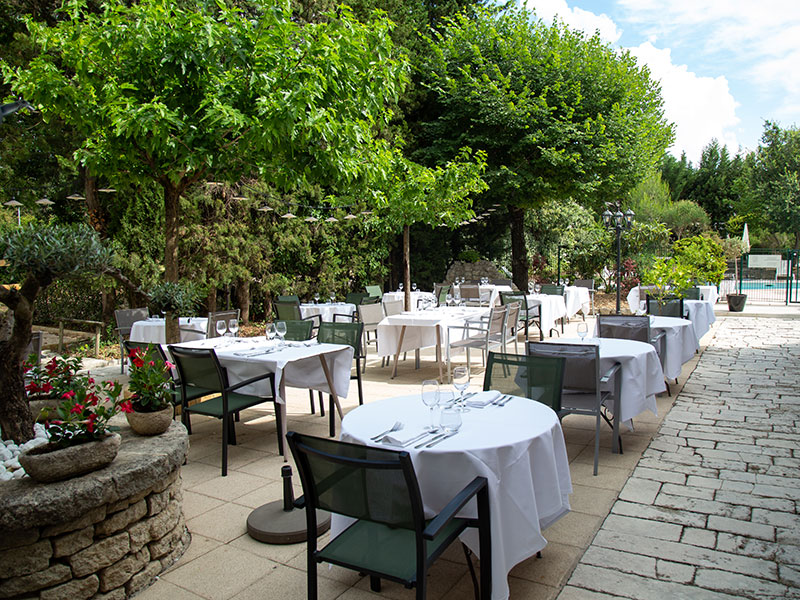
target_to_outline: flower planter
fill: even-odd
[[[31,396],[28,400],[30,410],[33,417],[37,422],[43,423],[47,420],[41,416],[41,411],[46,408],[50,410],[52,415],[62,401],[62,400],[54,397],[40,396]]]
[[[174,407],[170,405],[159,411],[153,412],[133,412],[125,413],[127,421],[134,432],[140,435],[148,436],[161,434],[167,430],[172,422],[174,414]]]
[[[747,295],[745,294],[728,294],[727,297],[728,306],[730,312],[742,312],[745,306]]]
[[[119,434],[111,434],[101,440],[83,443],[78,445],[55,449],[50,445],[41,446],[20,454],[19,461],[27,474],[36,481],[44,483],[58,481],[82,475],[105,467],[112,463],[116,456],[120,446],[121,438]]]

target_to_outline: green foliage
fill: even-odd
[[[190,315],[194,313],[198,296],[197,289],[194,283],[184,280],[179,282],[173,282],[163,281],[156,284],[149,290],[150,304],[150,308],[152,313],[156,314],[168,312],[173,312],[179,315]]]
[[[694,170],[691,163],[687,158],[685,153],[681,154],[680,161],[667,152],[663,157],[660,165],[661,179],[668,185],[671,201],[676,202],[684,198],[684,191],[686,187],[691,181],[694,175]]]
[[[673,245],[673,257],[687,272],[692,281],[701,284],[708,282],[718,286],[726,269],[726,263],[723,249],[720,243],[709,237],[696,236],[678,240]]]
[[[55,281],[37,295],[34,305],[35,322],[40,325],[57,325],[59,319],[64,317],[76,319],[102,321],[101,307],[102,303],[101,293],[97,286],[98,278],[90,276]],[[78,326],[74,324],[70,324],[70,328]],[[112,339],[117,339],[115,334]]]
[[[648,268],[658,256],[665,256],[669,251],[670,232],[662,223],[652,222],[642,222],[637,219],[633,223],[632,228],[621,235],[623,257],[631,258],[638,266],[639,270]],[[615,253],[615,240],[609,239],[610,252]]]
[[[130,361],[130,370],[129,388],[133,410],[140,412],[157,412],[171,405],[173,397],[169,384],[172,380],[169,365],[163,361],[157,350],[152,348],[145,350],[141,348],[134,348],[129,355]]]
[[[628,195],[625,207],[634,211],[636,220],[651,223],[660,223],[666,226],[672,233],[678,239],[691,235],[697,235],[709,227],[709,218],[705,211],[697,204],[688,200],[672,201],[668,185],[662,181],[659,172],[653,172],[640,182]]]
[[[697,203],[706,211],[711,221],[717,223],[726,221],[734,213],[735,207],[739,201],[739,190],[737,182],[743,172],[743,160],[741,156],[731,158],[725,146],[720,145],[718,140],[714,139],[703,149],[699,165],[684,189],[684,197]]]
[[[76,277],[87,272],[103,272],[112,264],[111,254],[101,243],[96,233],[85,226],[64,226],[54,225],[41,227],[31,226],[14,229],[0,238],[0,254],[20,277],[26,273],[30,273],[46,285],[58,278]]]
[[[692,275],[688,267],[676,258],[657,258],[652,267],[645,269],[642,278],[642,284],[654,286],[656,290],[649,292],[662,306],[669,297],[682,297],[685,290],[692,286]]]
[[[473,250],[464,250],[458,254],[457,259],[459,261],[470,263],[474,263],[481,260],[481,255],[477,251]]]

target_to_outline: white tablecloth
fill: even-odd
[[[540,306],[541,314],[541,325],[544,335],[547,336],[550,330],[554,328],[556,320],[567,315],[565,299],[563,296],[540,294],[529,294],[526,296],[529,307]]]
[[[577,338],[561,338],[553,342],[599,344],[600,368],[601,374],[611,368],[615,362],[621,363],[621,375],[620,422],[627,422],[648,409],[657,415],[657,408],[655,395],[666,390],[663,371],[656,350],[651,344],[637,341],[611,338],[587,338],[584,342]]]
[[[566,314],[569,319],[580,311],[588,315],[590,311],[591,302],[588,288],[577,286],[565,286],[565,292]]]
[[[489,306],[493,306],[496,304],[500,304],[500,292],[509,292],[513,291],[511,285],[499,284],[487,284],[479,286],[481,297],[481,302],[486,304]]]
[[[425,299],[433,302],[434,306],[437,301],[435,296],[432,292],[420,291],[411,291],[411,310],[416,310],[419,301]],[[382,302],[393,301],[404,301],[405,297],[405,292],[386,292],[383,296]]]
[[[645,301],[645,299],[640,293],[640,288],[637,286],[631,289],[627,296],[627,300],[631,313],[635,314],[640,307],[639,303]],[[716,286],[697,286],[700,290],[703,297],[702,301],[710,303],[712,315],[713,313],[713,305],[718,301],[718,292]],[[691,300],[684,300],[684,305]],[[692,300],[692,302],[699,302],[696,300]],[[711,320],[712,324],[715,321]]]
[[[305,303],[300,305],[300,313],[302,318],[307,318],[314,315],[321,315],[322,321],[329,322],[333,322],[335,314],[353,315],[356,311],[356,305],[349,303],[325,303],[315,304]],[[346,322],[346,320],[339,319],[342,322]]]
[[[281,350],[268,353],[249,356],[259,349],[275,348],[277,342],[268,342],[264,336],[245,338],[227,338],[223,337],[178,344],[190,348],[214,348],[221,364],[227,368],[229,381],[233,384],[269,372],[275,373],[275,383],[278,402],[282,404],[286,402],[282,395],[282,386],[318,390],[329,394],[330,390],[320,362],[320,355],[325,355],[327,364],[331,374],[336,395],[343,398],[348,395],[354,351],[352,347],[335,344],[322,344],[314,343],[309,345],[293,344]],[[269,396],[269,384],[265,381],[243,387],[240,392],[247,394]]]
[[[717,287],[712,285],[701,285],[697,287],[701,290],[702,299],[711,303],[712,305],[716,303],[719,297],[719,295]]]
[[[542,549],[547,543],[541,532],[569,511],[568,496],[572,491],[568,460],[561,426],[554,412],[541,403],[516,397],[503,407],[474,408],[463,414],[463,425],[458,434],[429,449],[403,448],[410,453],[415,467],[426,512],[430,516],[440,511],[451,498],[478,475],[488,478],[492,535],[492,599],[499,600],[509,598],[507,575],[513,566]],[[371,445],[370,437],[388,428],[398,419],[404,422],[406,433],[422,429],[429,421],[429,411],[417,395],[384,400],[363,405],[348,413],[342,423],[342,440]],[[476,554],[479,547],[476,531],[468,530],[461,538]],[[334,514],[332,535],[339,533],[346,525],[346,519]],[[478,516],[473,500],[463,511],[466,516]]]
[[[664,374],[671,379],[676,379],[680,376],[682,365],[693,358],[699,346],[693,325],[690,320],[672,317],[656,316],[650,316],[651,332],[656,333],[663,331],[666,335],[666,355],[664,359]]]
[[[439,307],[433,310],[423,311],[414,311],[385,317],[379,324],[377,330],[377,347],[379,356],[392,356],[400,352],[435,346],[437,342],[436,332],[439,327],[440,338],[441,344],[448,344],[447,329],[449,325],[463,325],[465,319],[489,313],[490,308],[476,307]],[[403,335],[402,346],[398,348],[402,327],[406,328]]]
[[[709,331],[710,327],[716,320],[713,305],[709,300],[688,300],[684,299],[684,311],[689,319],[693,324],[698,341]]]
[[[136,342],[162,344],[166,344],[165,325],[165,320],[162,318],[151,318],[145,320],[134,322],[131,328],[130,340]],[[178,322],[182,328],[188,328],[197,331],[180,330],[180,341],[184,342],[202,339],[206,337],[208,319],[199,317],[181,317]]]

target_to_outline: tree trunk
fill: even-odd
[[[166,282],[178,282],[178,237],[179,215],[179,200],[181,191],[170,181],[162,184],[164,191],[165,227],[164,277]],[[168,310],[165,321],[165,334],[167,343],[176,343],[180,341],[178,325],[178,321]]]
[[[209,313],[217,311],[217,290],[218,289],[214,288],[209,291],[207,298],[207,309]]]
[[[28,275],[20,288],[6,303],[13,313],[13,323],[10,336],[0,342],[0,424],[3,439],[11,440],[20,445],[33,437],[33,419],[24,393],[24,380],[22,367],[23,355],[31,338],[31,334],[34,300],[39,292],[49,281],[41,282],[31,275]]]
[[[410,227],[407,223],[403,229],[403,269],[404,299],[404,305],[406,312],[411,310],[410,257]]]
[[[524,210],[519,207],[513,206],[509,208],[509,214],[511,229],[512,273],[512,279],[514,283],[521,292],[527,292],[528,286],[529,264],[524,232]]]
[[[86,168],[82,167],[81,170],[84,180],[84,196],[91,227],[97,231],[101,238],[107,238],[107,220],[105,211],[99,201],[97,190],[97,186],[96,177],[90,174]]]
[[[249,323],[250,295],[250,279],[242,279],[237,282],[236,289],[237,303],[241,312],[240,317],[240,321],[245,324]]]

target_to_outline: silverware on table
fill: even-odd
[[[435,437],[426,440],[421,443],[414,446],[415,450],[421,448],[426,445],[439,439],[440,439],[444,438],[447,434],[443,432],[443,433],[436,434]]]
[[[501,406],[501,407],[506,405],[512,398],[513,400],[513,396],[509,395],[506,395],[504,400],[498,405]]]
[[[435,434],[435,432],[424,431],[420,434],[401,444],[400,443],[400,447],[406,447],[410,445],[423,439],[423,438],[431,436]]]
[[[401,430],[403,427],[403,423],[397,420],[392,427],[381,433],[370,438],[371,440],[376,442],[380,439],[391,433]]]
[[[434,440],[428,442],[425,448],[430,448],[454,436],[458,433],[456,430],[455,432],[451,432],[444,435]]]

